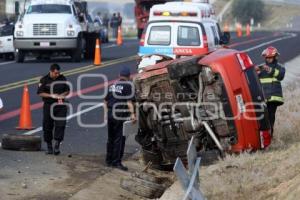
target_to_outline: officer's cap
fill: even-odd
[[[130,69],[127,67],[123,67],[121,71],[120,72],[120,76],[129,77],[130,77]]]

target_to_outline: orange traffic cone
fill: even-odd
[[[249,24],[247,24],[246,29],[246,35],[248,38],[251,34],[251,28]]]
[[[23,94],[21,108],[20,112],[19,125],[17,128],[17,129],[22,130],[29,130],[33,129],[32,124],[31,114],[30,105],[30,101],[29,92],[27,84],[24,85]]]
[[[96,39],[95,54],[94,61],[94,65],[101,65],[101,53],[100,40],[98,39]]]
[[[236,27],[237,31],[237,37],[242,37],[242,26],[239,22]]]
[[[118,46],[121,46],[123,44],[123,40],[122,35],[121,26],[119,26],[118,29],[117,43]]]

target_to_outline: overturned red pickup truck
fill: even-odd
[[[142,72],[138,74],[134,81],[136,89],[136,98],[139,105],[139,131],[135,139],[142,147],[142,152],[145,160],[163,166],[169,166],[174,164],[177,157],[185,159],[188,142],[194,135],[198,151],[204,151],[218,149],[221,153],[263,149],[270,145],[271,140],[270,131],[270,126],[263,92],[252,62],[250,58],[246,53],[228,49],[220,49],[206,55],[188,57],[175,60],[168,59],[151,66],[144,68]]]

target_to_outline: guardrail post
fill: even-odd
[[[204,196],[201,192],[199,188],[200,187],[199,178],[199,170],[201,159],[200,157],[197,157],[197,152],[196,147],[194,143],[194,137],[192,137],[187,151],[188,167],[188,173],[186,170],[180,158],[177,158],[176,162],[173,169],[175,173],[185,192],[185,194],[183,200],[205,200]]]

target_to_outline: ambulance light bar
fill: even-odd
[[[152,14],[155,16],[179,16],[192,17],[196,17],[198,16],[197,12],[176,12],[162,11],[164,12],[160,11],[156,11]]]

